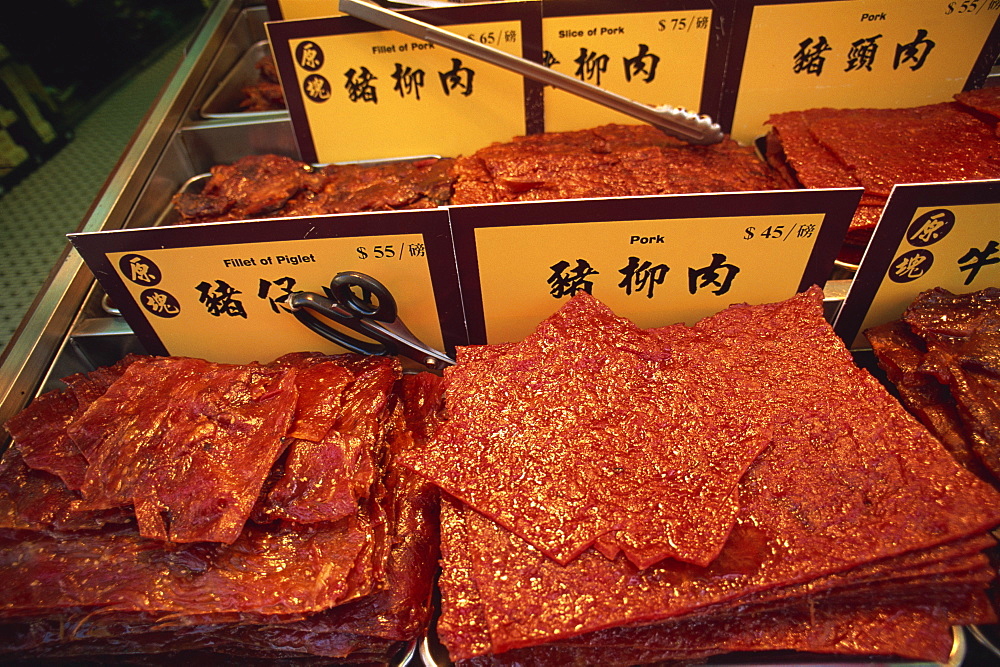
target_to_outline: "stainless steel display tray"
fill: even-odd
[[[270,45],[265,39],[256,43],[249,48],[207,97],[200,111],[201,117],[207,119],[240,119],[245,120],[279,118],[288,117],[288,109],[263,111],[252,111],[241,108],[241,104],[245,98],[243,88],[262,82],[257,63],[263,58],[270,55]]]
[[[704,665],[738,665],[742,667],[789,667],[794,664],[804,667],[855,667],[861,663],[870,667],[959,667],[965,659],[968,652],[966,633],[961,627],[954,627],[952,649],[948,662],[942,663],[911,661],[873,660],[863,656],[853,659],[841,656],[814,656],[804,653],[776,652],[765,654],[772,657],[763,658],[745,652],[719,655],[705,660]],[[446,649],[432,635],[420,642],[419,655],[423,665],[427,667],[451,667],[453,664],[448,657]]]

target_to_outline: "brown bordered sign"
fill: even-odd
[[[897,319],[920,292],[940,286],[955,293],[969,293],[983,288],[1000,286],[1000,179],[932,184],[895,185],[877,227],[834,324],[835,330],[849,346],[856,348],[870,347],[863,335],[865,329]]]
[[[323,163],[427,155],[453,156],[472,152],[483,145],[542,130],[541,85],[496,66],[349,16],[272,23],[266,25],[302,160]],[[413,17],[537,62],[541,59],[539,2],[514,2],[408,11]]]
[[[287,352],[309,350],[336,353],[345,351],[313,333],[295,319],[287,305],[288,293],[299,291],[321,293],[339,271],[359,271],[380,280],[396,298],[401,319],[426,344],[453,353],[455,346],[467,343],[446,208],[263,220],[71,234],[72,242],[149,353],[199,357],[214,361],[243,363],[254,360],[267,361]]]
[[[518,340],[578,290],[587,290],[609,305],[615,312],[645,327],[695,321],[737,302],[761,303],[784,299],[813,284],[825,284],[861,194],[860,189],[695,194],[533,202],[451,207],[451,217],[470,340],[474,345]]]

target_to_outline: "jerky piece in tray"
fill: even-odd
[[[258,510],[262,516],[306,523],[336,520],[354,514],[360,502],[368,497],[378,472],[378,461],[383,455],[385,430],[388,426],[389,397],[393,386],[400,380],[401,372],[398,362],[386,357],[359,358],[354,356],[292,355],[277,360],[276,365],[295,368],[300,390],[307,398],[300,401],[291,435],[294,439],[289,446],[284,462],[278,466],[278,475],[271,483],[264,502]]]
[[[998,178],[1000,174],[1000,145],[989,126],[967,112],[958,103],[944,103],[904,109],[857,109],[839,118],[822,118],[811,124],[810,129],[822,144],[836,155],[856,177],[867,192],[887,197],[895,184]]]
[[[959,93],[954,96],[959,103],[986,115],[991,117],[995,121],[1000,118],[1000,87],[993,86],[980,89],[966,91]],[[1000,134],[1000,125],[996,125],[993,130]]]
[[[941,103],[912,108],[890,109],[838,109],[822,108],[773,114],[768,122],[772,129],[767,136],[765,155],[772,166],[806,188],[864,187],[861,204],[852,222],[845,249],[850,257],[841,257],[846,261],[857,261],[873,230],[894,184],[998,178],[1000,174],[1000,144],[994,134],[994,125],[959,103]]]
[[[10,529],[40,531],[53,529],[62,531],[98,529],[109,523],[134,523],[134,516],[128,508],[117,508],[110,510],[85,512],[78,509],[81,499],[80,494],[66,487],[61,479],[42,470],[30,468],[25,462],[16,447],[9,447],[0,458],[0,529]]]
[[[722,367],[705,358],[690,358],[659,344],[657,338],[616,315],[589,295],[582,295],[569,302],[520,343],[500,347],[499,353],[470,359],[459,353],[458,365],[447,370],[447,419],[437,432],[433,445],[404,455],[404,462],[451,494],[492,517],[559,562],[567,563],[597,541],[610,558],[622,549],[629,559],[644,567],[668,557],[706,565],[719,553],[738,509],[737,482],[766,443],[770,435],[727,407],[741,397],[720,389],[716,379]]]
[[[990,288],[967,294],[954,294],[942,288],[934,288],[917,296],[899,320],[875,327],[865,332],[880,365],[899,392],[902,401],[952,452],[959,462],[1000,488],[1000,288]]]
[[[181,654],[220,661],[222,653],[261,660],[320,659],[333,664],[387,664],[425,632],[430,612],[430,594],[437,562],[437,489],[392,463],[397,453],[422,441],[434,422],[441,393],[438,380],[424,377],[400,383],[396,361],[347,355],[297,354],[283,358],[267,368],[295,376],[299,399],[288,433],[311,438],[343,426],[351,437],[372,434],[374,478],[351,515],[337,521],[303,523],[269,520],[267,526],[248,521],[233,545],[204,542],[175,545],[141,537],[133,526],[81,525],[53,529],[50,514],[63,506],[45,499],[48,508],[36,508],[32,488],[54,493],[57,502],[76,496],[54,476],[27,468],[14,448],[0,469],[0,508],[6,530],[0,530],[0,577],[18,580],[0,594],[0,655],[22,659],[77,658],[127,655],[139,661]],[[408,388],[397,397],[398,383]],[[324,404],[333,396],[333,409]]]
[[[682,633],[687,639],[656,657],[648,653],[643,659],[687,658],[738,649],[798,648],[804,650],[867,653],[922,653],[922,659],[939,659],[951,622],[993,618],[981,595],[991,574],[980,551],[995,542],[985,533],[1000,522],[1000,495],[965,470],[866,372],[859,369],[823,317],[821,292],[815,289],[780,304],[732,307],[689,328],[677,326],[656,330],[672,354],[697,358],[701,347],[727,369],[731,391],[745,399],[726,408],[745,411],[772,431],[769,446],[760,453],[739,484],[740,507],[733,530],[718,557],[705,568],[668,559],[641,570],[620,555],[612,561],[590,549],[566,566],[555,562],[488,517],[461,506],[443,516],[442,618],[438,630],[454,660],[493,655],[501,664],[507,650],[594,639],[593,647],[607,634],[671,622],[688,622],[712,613],[716,622],[732,623],[727,614],[776,613],[789,605],[821,605],[825,599],[847,605],[827,627],[852,628],[844,646],[821,641],[780,640],[780,633],[754,638],[741,645],[700,644],[696,633]],[[936,594],[938,602],[907,623],[911,633],[877,638],[891,609],[906,610],[906,603]],[[928,634],[923,649],[906,638]],[[887,613],[870,617],[875,599]],[[961,593],[945,600],[941,590]]]
[[[229,165],[216,165],[210,169],[210,176],[199,193],[182,193],[174,196],[173,203],[184,223],[230,221],[275,216],[280,216],[283,208],[290,199],[305,190],[318,191],[322,188],[323,179],[311,166],[291,158],[276,155],[245,156]]]
[[[0,570],[7,585],[0,602],[0,618],[13,619],[24,616],[41,616],[81,608],[110,613],[205,616],[239,613],[276,616],[320,611],[370,592],[374,572],[370,557],[374,519],[362,516],[338,523],[304,527],[260,527],[249,524],[232,545],[200,542],[168,549],[162,542],[140,537],[133,527],[107,528],[103,531],[71,534],[40,533],[7,535],[0,540]]]
[[[100,368],[90,373],[79,373],[62,379],[67,390],[47,392],[30,403],[28,407],[6,422],[5,428],[12,435],[14,444],[31,467],[59,476],[70,489],[79,489],[84,482],[87,460],[66,432],[67,426],[78,417],[117,380],[129,365],[138,359],[138,355],[128,355],[112,366]]]
[[[183,224],[368,211],[432,208],[448,203],[451,196],[451,159],[428,158],[375,165],[330,165],[317,168],[289,158],[275,155],[245,156],[231,164],[212,167],[211,174],[200,193],[184,192],[174,196],[173,205]]]
[[[493,144],[456,160],[453,204],[467,204],[554,199],[782,189],[790,186],[780,175],[758,159],[751,149],[741,147],[728,138],[721,143],[708,146],[694,146],[673,138],[650,126],[613,124],[580,131],[547,133],[517,137],[510,142]]]
[[[430,157],[413,161],[399,161],[375,165],[349,164],[324,166],[319,171],[324,180],[322,188],[319,192],[305,191],[290,201],[282,214],[288,216],[433,208],[448,204],[452,193],[451,159]]]
[[[490,630],[474,575],[474,560],[470,553],[470,534],[465,532],[466,520],[483,521],[458,504],[445,500],[442,510],[443,552],[441,583],[446,610],[438,623],[438,632],[452,646],[460,646],[464,653],[451,652],[459,666],[510,665],[542,667],[572,664],[632,665],[663,660],[691,660],[737,651],[793,650],[829,654],[897,656],[916,660],[946,661],[953,644],[951,626],[982,621],[993,617],[981,589],[992,573],[987,570],[973,587],[942,578],[920,586],[909,583],[905,595],[897,588],[872,585],[847,595],[829,594],[810,595],[810,586],[802,585],[799,596],[769,604],[742,599],[651,624],[618,627],[490,654]],[[447,604],[461,603],[461,613],[447,610]]]
[[[254,112],[283,110],[287,107],[284,98],[273,57],[269,54],[260,58],[255,64],[255,69],[258,73],[260,80],[241,89],[244,97],[240,104],[241,110]]]
[[[155,357],[133,362],[116,382],[67,428],[70,436],[89,462],[81,492],[85,499],[83,509],[107,509],[133,505],[142,535],[179,542],[210,541],[233,543],[244,526],[271,465],[282,452],[297,402],[294,372],[255,365],[218,364],[190,358]]]

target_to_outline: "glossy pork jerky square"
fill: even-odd
[[[67,432],[68,426],[86,410],[92,402],[101,396],[114,381],[118,379],[128,366],[141,357],[137,355],[128,355],[112,366],[99,368],[89,373],[78,373],[62,379],[67,388],[63,391],[52,390],[38,397],[23,410],[6,422],[5,428],[13,437],[14,445],[24,457],[26,463],[32,467],[59,476],[69,489],[79,489],[82,485],[86,474],[87,460]]]
[[[1000,88],[993,86],[984,88],[966,91],[954,95],[955,100],[967,107],[983,114],[990,120],[995,123],[1000,117]],[[1000,125],[994,125],[994,132],[1000,132]]]
[[[773,601],[815,590],[852,586],[851,576],[835,577],[853,570],[861,582],[892,578],[883,567],[906,554],[961,543],[954,553],[964,553],[966,538],[976,539],[1000,521],[1000,495],[955,464],[945,449],[866,372],[859,369],[823,317],[821,292],[814,290],[785,302],[763,306],[735,306],[690,328],[694,334],[685,344],[696,348],[708,339],[717,356],[725,350],[734,390],[746,399],[742,407],[771,429],[771,440],[740,482],[740,509],[724,549],[707,568],[667,560],[642,570],[621,556],[612,561],[590,550],[566,565],[556,563],[478,512],[464,510],[463,544],[493,653],[614,627],[651,623],[750,600]],[[463,620],[448,617],[466,611],[461,598],[449,600],[446,585],[442,628],[462,628]],[[678,346],[678,326],[660,330]],[[911,577],[915,583],[931,571],[914,569]],[[456,648],[465,656],[464,638],[458,634]],[[898,565],[911,568],[917,561],[901,560]],[[445,525],[445,555],[451,549]]]
[[[939,287],[920,293],[908,307],[901,319],[868,329],[865,333],[881,366],[897,389],[904,404],[946,445],[961,464],[1000,488],[1000,344],[1000,289],[992,287],[966,294],[954,294]]]
[[[812,586],[797,586],[793,596],[771,600],[744,597],[727,604],[715,605],[657,623],[616,627],[491,654],[490,630],[474,575],[470,535],[465,530],[467,510],[454,502],[445,502],[442,507],[443,555],[441,580],[443,612],[436,629],[455,663],[464,667],[476,665],[533,665],[592,664],[627,665],[659,653],[663,659],[691,659],[730,652],[790,649],[831,654],[904,656],[912,659],[944,661],[952,645],[951,625],[988,622],[995,618],[982,592],[984,578],[973,586],[956,584],[954,579],[885,586],[879,582],[832,595]]]
[[[290,442],[286,456],[279,464],[258,512],[269,519],[278,518],[303,523],[334,521],[353,514],[362,500],[368,498],[379,471],[377,464],[386,446],[384,440],[389,421],[390,399],[394,385],[402,378],[398,361],[385,357],[302,355],[281,357],[275,365],[296,369],[299,403],[290,433]]]
[[[790,186],[756,156],[753,151],[727,138],[720,143],[707,146],[694,146],[673,138],[650,126],[609,124],[590,129],[522,136],[505,143],[496,143],[456,159],[453,169],[455,176],[453,204],[467,204],[577,198],[782,189]]]
[[[228,365],[187,358],[154,357],[137,361],[69,427],[68,433],[89,462],[81,492],[85,500],[82,509],[107,509],[132,504],[143,536],[178,542],[213,541],[231,543],[238,537],[252,509],[268,471],[285,446],[284,437],[292,421],[297,400],[294,372],[257,365]]]
[[[839,116],[820,119],[810,125],[810,129],[820,143],[836,155],[864,187],[867,192],[887,197],[896,183],[915,183],[998,178],[1000,174],[1000,144],[989,126],[965,111],[955,102],[902,109],[859,109],[842,112]]]
[[[69,540],[65,535],[40,533],[4,535],[0,544],[0,574],[7,583],[0,601],[0,619],[39,616],[86,607],[104,613],[182,614],[189,617],[246,612],[278,616],[326,609],[369,592],[373,581],[370,551],[373,527],[371,518],[361,516],[340,522],[306,527],[258,527],[249,523],[234,544],[202,543],[165,547],[162,542],[141,537],[132,527],[76,534]]]
[[[660,344],[655,336],[618,317],[588,294],[577,295],[520,343],[473,350],[469,359],[460,351],[458,365],[446,372],[446,418],[430,446],[407,454],[401,460],[434,483],[523,537],[548,556],[562,563],[571,561],[600,538],[606,552],[620,551],[643,567],[669,557],[705,565],[715,558],[725,541],[738,508],[737,482],[771,435],[727,407],[742,398],[720,388],[717,378],[724,369],[706,356],[696,360]]]

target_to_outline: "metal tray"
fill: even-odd
[[[861,656],[855,658],[840,656],[829,656],[790,652],[771,652],[754,655],[746,652],[726,654],[706,659],[704,665],[738,665],[742,667],[788,667],[795,664],[804,667],[850,667],[862,664],[872,667],[960,667],[966,658],[968,647],[965,631],[960,627],[953,627],[953,643],[949,660],[945,663],[906,661],[875,660]],[[450,667],[454,664],[449,660],[446,650],[433,635],[422,640],[419,649],[419,655],[423,665],[427,667]]]
[[[259,83],[261,78],[256,65],[261,58],[270,55],[270,45],[265,39],[251,46],[228,72],[206,99],[200,110],[201,117],[207,119],[231,119],[258,120],[289,117],[288,109],[267,111],[250,111],[241,109],[240,105],[244,99],[243,89],[247,86]]]
[[[347,162],[328,163],[338,165],[350,165],[373,166],[403,162],[410,162],[428,159],[442,159],[440,155],[421,155],[387,159],[364,160]],[[195,194],[200,193],[211,175],[208,171],[193,176],[184,181],[176,191],[174,196],[182,194]],[[155,220],[151,226],[168,226],[184,224],[179,215],[172,205],[173,197]],[[328,166],[328,164],[313,164],[312,167],[317,168]]]

